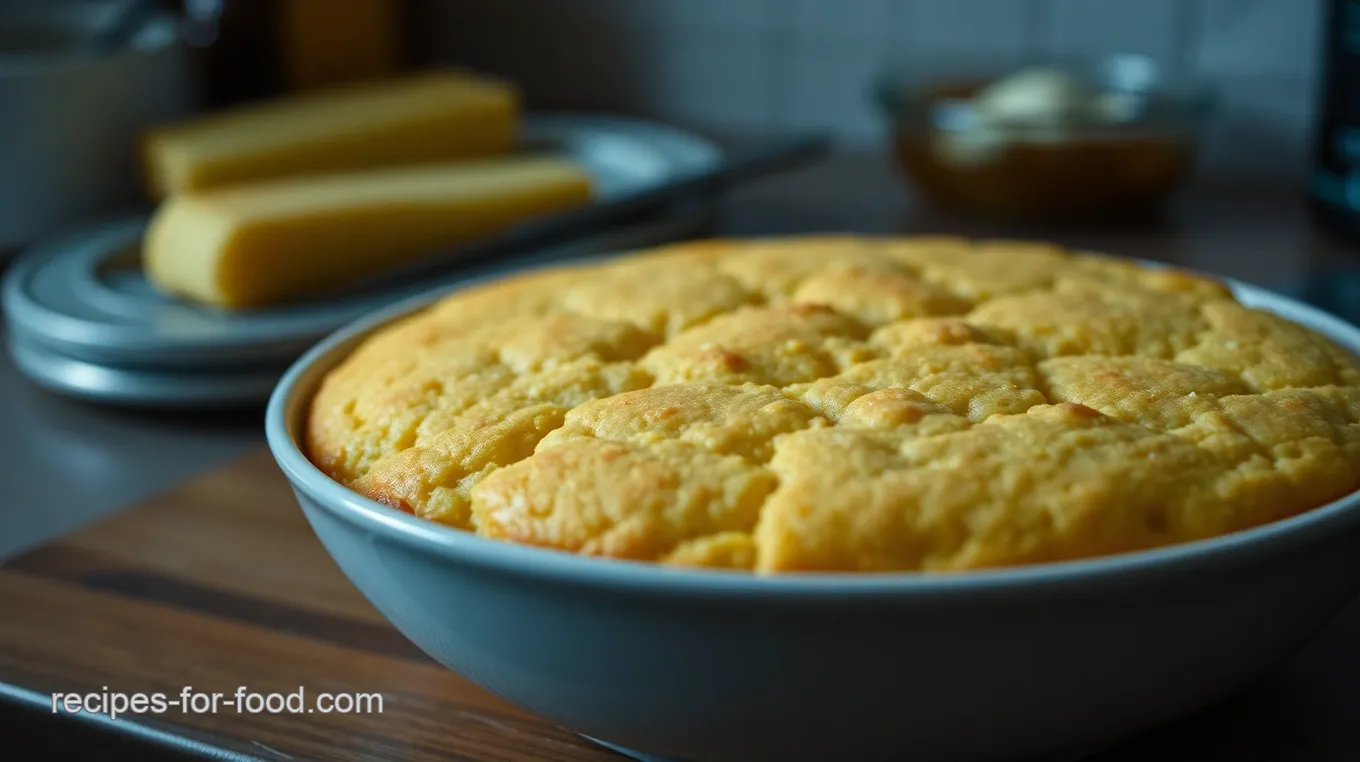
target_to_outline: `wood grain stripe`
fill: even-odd
[[[389,625],[358,621],[179,580],[157,573],[103,566],[95,553],[58,546],[48,546],[15,559],[5,566],[9,569],[79,586],[88,590],[109,593],[258,626],[385,655],[433,663],[422,651]]]
[[[100,748],[99,759],[136,760],[140,762],[188,762],[195,759],[210,762],[267,762],[267,758],[280,759],[276,754],[262,757],[225,748],[224,740],[207,737],[193,737],[183,729],[173,729],[140,719],[134,722],[114,720],[98,714],[58,715],[50,711],[49,696],[0,682],[0,736],[5,738],[8,759],[27,759],[86,758],[91,747]]]

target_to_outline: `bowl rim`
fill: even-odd
[[[1084,588],[1096,582],[1168,580],[1193,572],[1222,572],[1228,565],[1245,564],[1300,549],[1360,527],[1360,489],[1319,507],[1277,521],[1225,535],[1156,548],[1059,562],[943,573],[901,572],[803,572],[758,576],[742,571],[672,567],[644,561],[592,557],[486,538],[414,516],[360,495],[328,477],[308,459],[297,442],[306,407],[322,377],[371,333],[414,313],[452,292],[523,272],[586,265],[629,253],[617,252],[609,255],[516,267],[473,277],[453,288],[442,286],[393,304],[349,324],[317,343],[288,368],[271,394],[265,413],[265,437],[273,457],[301,500],[304,496],[331,516],[388,541],[484,571],[546,582],[585,585],[593,588],[664,595],[774,599],[950,598]],[[1360,354],[1360,327],[1302,302],[1255,285],[1167,263],[1121,257],[1154,268],[1170,268],[1215,278],[1229,286],[1238,300],[1316,330],[1352,353]],[[1074,251],[1108,257],[1113,255],[1098,252]]]
[[[958,84],[969,82],[984,85],[1029,68],[1038,67],[1053,67],[1086,73],[1124,61],[1140,61],[1153,66],[1162,74],[1171,68],[1155,57],[1132,51],[1093,56],[1048,56],[1028,62],[993,63],[973,71],[919,79],[900,66],[880,71],[872,81],[869,90],[869,98],[887,120],[900,126],[919,122],[918,127],[925,127],[939,107],[926,98],[932,87],[951,82]],[[1202,76],[1183,72],[1170,72],[1176,74],[1176,84],[1172,86],[1160,85],[1149,88],[1146,92],[1156,94],[1164,102],[1174,103],[1177,118],[1140,122],[1141,127],[1195,133],[1208,121],[1219,104],[1218,92],[1211,82]],[[1080,122],[1067,125],[1067,129],[1095,135],[1118,132],[1122,127],[1093,122]],[[1024,125],[1008,125],[1013,140],[1025,137]],[[967,108],[967,99],[946,98],[941,101],[955,108]],[[931,123],[929,128],[945,132],[954,131]]]

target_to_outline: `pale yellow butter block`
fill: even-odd
[[[518,131],[519,97],[512,84],[456,70],[440,70],[389,80],[334,87],[301,95],[250,105],[148,130],[142,139],[143,169],[148,192],[156,200],[177,192],[201,190],[280,177],[503,155],[513,149]]]
[[[233,309],[266,305],[345,285],[416,261],[436,251],[500,232],[529,219],[589,203],[592,195],[590,176],[578,165],[565,159],[516,157],[300,178],[171,197],[153,215],[144,243],[143,260],[146,277],[163,292],[196,301]]]

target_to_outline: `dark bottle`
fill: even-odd
[[[274,9],[258,0],[219,0],[208,2],[185,1],[187,38],[196,51],[196,62],[209,107],[218,107],[275,95],[284,89],[279,73],[279,39],[273,19]]]
[[[393,74],[404,66],[405,3],[401,0],[161,0],[182,14],[184,38],[195,52],[196,63],[208,106],[223,106]]]
[[[1351,235],[1360,236],[1360,0],[1327,0],[1324,31],[1321,86],[1317,96],[1320,100],[1313,138],[1313,154],[1308,191],[1314,207],[1325,219]]]

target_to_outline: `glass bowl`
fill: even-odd
[[[890,122],[894,158],[900,170],[929,201],[991,217],[1033,222],[1092,221],[1139,216],[1154,210],[1193,173],[1201,133],[1212,111],[1212,94],[1201,83],[1169,77],[1153,59],[1137,55],[1117,55],[1096,60],[1053,62],[1025,69],[1026,75],[1061,73],[1082,87],[1090,98],[1082,107],[1035,108],[1033,88],[1018,97],[1013,86],[1000,110],[995,96],[986,101],[990,108],[979,107],[978,94],[996,95],[991,86],[1017,72],[1000,70],[989,76],[964,75],[918,82],[894,74],[883,78],[876,89],[878,104]],[[1038,76],[1052,86],[1052,77]]]

